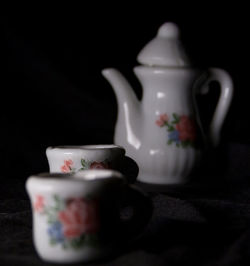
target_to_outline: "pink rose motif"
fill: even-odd
[[[35,211],[40,212],[40,213],[43,212],[44,208],[44,197],[40,195],[36,195],[36,198],[34,203],[34,207]]]
[[[70,158],[69,160],[64,160],[64,164],[65,165],[61,166],[61,170],[62,172],[66,173],[70,172],[72,168],[73,162]]]
[[[98,213],[98,206],[97,201],[91,200],[85,200],[81,198],[73,198],[75,199],[70,199],[67,203],[65,210],[58,213],[58,218],[63,226],[63,233],[65,237],[70,238],[75,238],[80,236],[84,233],[94,233],[98,230],[99,226]]]
[[[179,134],[179,138],[181,141],[185,141],[189,140],[190,141],[194,141],[196,137],[196,129],[194,120],[190,119],[188,116],[184,115],[180,117],[180,120],[178,124],[176,124],[176,129],[178,130]]]
[[[107,164],[103,162],[93,162],[92,164],[91,162],[90,169],[109,169],[109,168],[108,164]]]
[[[165,113],[166,114],[162,114],[160,115],[158,120],[156,120],[155,124],[156,122],[156,126],[157,125],[160,127],[164,126],[165,122],[169,121],[167,120],[169,119],[167,114]]]

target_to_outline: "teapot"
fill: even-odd
[[[167,22],[160,27],[156,37],[147,44],[138,55],[137,60],[141,65],[135,67],[134,72],[142,86],[143,92],[142,101],[138,100],[130,84],[118,70],[112,68],[104,69],[101,74],[112,84],[118,103],[118,115],[115,130],[114,142],[124,147],[128,155],[138,163],[139,169],[138,181],[153,184],[179,184],[187,181],[190,174],[200,160],[205,143],[209,142],[214,146],[218,145],[220,138],[220,132],[231,102],[233,93],[233,83],[229,74],[224,70],[217,68],[211,68],[204,70],[192,67],[189,59],[180,41],[180,31],[176,24]],[[217,81],[220,85],[220,95],[211,122],[209,136],[205,139],[195,98],[195,93],[208,93],[210,81]]]

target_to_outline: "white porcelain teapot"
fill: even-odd
[[[128,156],[132,157],[139,165],[139,173],[138,180],[143,182],[157,184],[173,184],[185,182],[188,176],[200,158],[201,152],[200,142],[204,140],[194,97],[195,92],[207,93],[210,81],[219,81],[221,92],[211,124],[209,138],[213,145],[217,145],[219,141],[221,128],[231,102],[233,91],[233,83],[228,73],[221,69],[211,68],[206,71],[192,67],[180,43],[178,27],[173,23],[165,23],[159,28],[157,36],[146,45],[139,54],[137,59],[140,65],[134,68],[135,74],[142,84],[144,98],[139,102],[130,85],[121,73],[115,69],[103,69],[102,74],[112,85],[118,101],[118,116],[115,133],[115,143],[126,148]]]

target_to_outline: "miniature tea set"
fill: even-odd
[[[159,29],[156,37],[147,44],[138,55],[138,61],[141,65],[135,67],[134,71],[143,88],[143,99],[139,101],[133,91],[131,86],[122,74],[117,69],[106,69],[102,71],[103,76],[110,82],[115,92],[118,103],[118,116],[115,131],[114,144],[110,145],[62,146],[47,148],[46,153],[49,165],[50,173],[33,175],[27,179],[26,188],[31,201],[33,214],[33,238],[35,247],[40,257],[45,261],[63,263],[86,262],[107,257],[122,248],[122,243],[133,239],[149,221],[152,207],[149,200],[143,192],[133,187],[124,174],[119,171],[124,163],[125,154],[136,162],[139,167],[138,182],[161,185],[176,184],[187,182],[191,172],[197,165],[202,155],[202,146],[206,143],[210,143],[215,147],[219,142],[221,129],[232,99],[233,91],[233,81],[225,70],[214,68],[204,70],[193,68],[180,41],[180,33],[178,27],[173,23],[165,23]],[[220,85],[220,95],[210,127],[208,138],[203,132],[195,99],[195,93],[207,93],[210,81],[218,81]],[[125,221],[120,216],[121,207],[128,205],[134,209],[134,215]],[[123,232],[134,232],[129,234]]]

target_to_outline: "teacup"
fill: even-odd
[[[112,144],[106,145],[94,145],[72,146],[62,146],[48,147],[46,150],[46,155],[48,160],[49,166],[49,171],[52,173],[75,173],[83,170],[96,169],[111,169],[116,170],[124,174],[127,178],[130,183],[135,181],[138,173],[138,167],[136,163],[130,158],[125,155],[125,149],[120,146]]]
[[[113,169],[117,168],[125,154],[125,149],[120,146],[115,145],[111,144],[112,145],[95,145],[73,146],[66,146],[48,147],[46,150],[46,154],[49,162],[50,172],[56,172],[71,173],[77,172],[82,170],[95,169]]]
[[[33,214],[33,238],[36,251],[43,260],[51,262],[66,263],[86,262],[106,257],[119,250],[123,244],[129,239],[126,235],[134,235],[145,226],[151,216],[152,208],[150,201],[143,193],[128,185],[123,175],[116,171],[112,170],[86,170],[74,174],[46,173],[30,176],[26,182],[26,188],[31,201]],[[121,208],[124,204],[133,208],[133,215],[125,220],[121,219]]]

